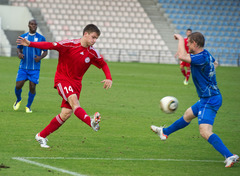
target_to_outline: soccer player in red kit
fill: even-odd
[[[184,81],[184,85],[188,85],[188,81],[190,76],[191,71],[190,67],[190,63],[184,62],[185,61],[180,61],[180,69],[185,78]],[[187,36],[185,39],[184,37],[185,50],[188,52],[186,53],[190,53],[188,51],[189,49],[187,45],[188,43],[188,39],[187,37],[192,33],[192,28],[191,30],[190,28],[186,30],[186,36]],[[187,70],[186,71],[184,67],[186,67]],[[178,55],[177,53],[176,55]]]
[[[71,115],[73,113],[80,119],[96,131],[100,130],[99,124],[101,117],[97,111],[92,119],[80,105],[79,100],[82,84],[82,78],[85,73],[92,64],[97,67],[102,69],[106,77],[102,82],[105,89],[111,88],[112,84],[112,80],[111,75],[109,68],[107,64],[97,51],[95,50],[93,46],[100,35],[100,30],[94,24],[90,24],[85,27],[83,31],[83,35],[81,39],[65,40],[58,42],[29,42],[27,39],[20,37],[17,40],[18,45],[22,45],[32,47],[43,49],[57,50],[59,52],[59,56],[57,68],[54,81],[54,86],[58,91],[59,95],[63,98],[61,106],[61,113],[52,119],[48,126],[47,126],[39,133],[34,138],[39,142],[41,147],[46,148],[50,148],[47,144],[47,136],[57,130]]]

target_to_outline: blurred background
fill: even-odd
[[[206,40],[205,47],[218,61],[221,66],[239,66],[240,52],[240,0],[141,0],[0,0],[0,56],[16,56],[16,40],[18,36],[28,31],[28,21],[31,19],[36,19],[38,24],[38,32],[44,35],[49,42],[58,41],[65,39],[81,38],[83,28],[90,23],[96,24],[100,29],[102,33],[95,46],[107,61],[128,62],[163,63],[176,64],[179,63],[174,56],[177,50],[177,42],[173,37],[173,33],[179,33],[185,37],[186,29],[191,28],[194,32],[198,31],[204,34]],[[57,58],[59,53],[51,51],[48,58]]]

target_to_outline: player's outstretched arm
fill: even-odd
[[[178,59],[180,59],[182,61],[189,63],[191,63],[191,59],[190,55],[186,52],[184,44],[184,38],[179,34],[174,34],[174,37],[177,41],[178,39],[178,52],[177,50],[178,55]]]
[[[30,41],[25,38],[19,36],[17,40],[16,41],[17,45],[29,46],[30,45]]]
[[[103,71],[106,77],[107,78],[100,82],[103,83],[104,83],[104,84],[103,88],[107,89],[111,88],[112,84],[112,79],[110,70],[107,64],[107,62],[102,68]]]
[[[18,46],[19,45],[20,45],[32,47],[42,49],[59,50],[57,49],[61,48],[61,46],[55,42],[54,43],[50,42],[44,42],[46,41],[38,42],[31,42],[24,38],[20,37],[19,37],[16,42]]]

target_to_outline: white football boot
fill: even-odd
[[[42,148],[50,148],[47,144],[48,139],[46,138],[44,138],[38,135],[40,134],[38,132],[35,137],[35,138],[39,143]]]
[[[163,133],[163,130],[164,126],[156,127],[158,126],[151,125],[151,130],[157,134],[159,134],[157,135],[161,138],[160,139],[164,141],[165,140],[169,137]]]
[[[226,158],[227,159],[223,162],[226,163],[225,167],[231,167],[236,163],[239,161],[239,156],[234,154],[233,156]]]
[[[13,107],[14,110],[18,110],[22,101],[23,100],[14,102]]]
[[[188,82],[185,78],[184,81],[184,85],[188,85]]]
[[[32,111],[29,107],[25,107],[26,114],[27,113],[32,113]]]
[[[101,120],[101,116],[99,112],[97,112],[93,115],[95,116],[91,119],[91,126],[94,131],[98,131],[100,128],[99,123]]]

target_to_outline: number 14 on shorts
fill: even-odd
[[[69,92],[72,92],[73,94],[73,90],[71,86],[67,86],[69,87],[65,86],[64,89],[68,95]]]

